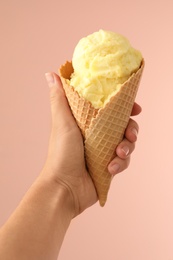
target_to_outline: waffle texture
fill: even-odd
[[[141,78],[144,66],[144,62],[143,60],[140,69],[130,77],[121,87],[120,91],[111,98],[104,108],[96,109],[92,106],[92,104],[79,95],[69,83],[70,76],[73,71],[72,63],[67,61],[64,65],[61,66],[59,71],[61,79],[70,107],[84,138],[84,143],[86,163],[88,170],[93,180],[101,207],[105,205],[112,178],[112,177],[108,171],[107,167],[109,163],[115,156],[115,151],[118,144],[122,141],[131,113],[137,92]]]

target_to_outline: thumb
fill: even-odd
[[[71,112],[70,107],[69,107],[61,81],[58,75],[50,72],[51,73],[46,73],[45,75],[48,85],[50,89],[50,100],[51,108],[52,120],[53,128],[58,129],[62,129],[63,131],[68,130],[76,124]]]

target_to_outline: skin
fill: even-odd
[[[69,108],[59,77],[54,73],[47,73],[46,76],[48,84],[50,88],[50,96],[52,123],[47,159],[41,172],[22,200],[19,205],[7,221],[2,227],[0,231],[0,259],[12,260],[50,260],[57,259],[64,237],[72,219],[82,213],[83,211],[97,202],[97,195],[92,181],[85,166],[83,140],[79,128],[78,128]],[[134,120],[130,119],[123,140],[116,149],[117,156],[112,160],[108,166],[108,170],[113,176],[127,168],[130,162],[130,156],[134,149],[139,128],[137,124]],[[132,112],[132,116],[137,115],[141,112],[140,106],[135,103]]]

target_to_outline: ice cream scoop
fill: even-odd
[[[70,83],[79,94],[86,99],[91,102],[94,108],[99,108],[104,107],[107,102],[109,102],[110,98],[118,92],[121,86],[132,74],[138,70],[141,64],[142,58],[142,54],[137,50],[133,48],[127,39],[123,36],[119,34],[110,31],[100,30],[81,39],[76,46],[73,54],[72,61],[74,72],[71,76]]]

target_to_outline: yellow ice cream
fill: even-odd
[[[72,63],[75,72],[71,75],[70,85],[73,86],[80,96],[84,97],[86,100],[90,101],[95,108],[100,108],[104,106],[109,101],[110,97],[118,92],[122,84],[135,72],[139,69],[142,60],[142,56],[140,52],[132,47],[127,39],[121,35],[110,31],[99,30],[99,31],[92,34],[80,40],[75,49],[73,54]]]

